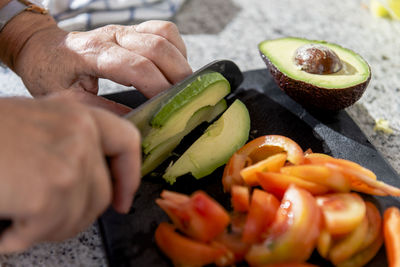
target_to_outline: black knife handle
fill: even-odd
[[[12,222],[11,220],[5,219],[1,219],[0,222],[0,236],[4,230],[6,230],[10,225],[11,227]]]

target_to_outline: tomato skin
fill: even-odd
[[[264,265],[261,267],[319,267],[317,266],[312,264],[306,263],[302,263],[295,262],[291,263],[282,263],[272,264]]]
[[[295,184],[295,185],[308,191],[314,195],[320,195],[328,192],[329,188],[323,185],[318,184],[304,180],[300,178],[294,176],[281,173],[263,172],[256,172],[258,181],[262,188],[266,191],[272,193],[276,196],[281,199],[291,184]]]
[[[328,194],[316,197],[316,201],[319,207],[321,208],[324,219],[325,227],[332,235],[339,235],[346,234],[352,231],[361,224],[364,218],[366,213],[366,208],[365,203],[359,195],[355,193],[334,193],[332,194]]]
[[[244,154],[240,154],[237,152],[235,153],[234,153],[225,166],[223,174],[222,181],[223,187],[225,192],[230,192],[233,185],[243,185],[245,184],[243,179],[240,174],[240,171],[244,168],[245,168],[249,160],[250,160],[248,156]]]
[[[261,241],[263,234],[274,219],[280,204],[279,200],[273,195],[259,189],[254,189],[252,196],[250,206],[246,221],[244,226],[243,233],[242,241],[248,243],[255,243]]]
[[[320,230],[320,220],[321,218],[320,211],[313,196],[305,190],[293,185],[288,189],[283,198],[274,221],[268,231],[268,235],[262,244],[253,244],[245,258],[251,266],[263,266],[267,264],[291,262],[305,262],[310,256],[315,247]]]
[[[359,251],[363,243],[363,241],[368,231],[368,220],[365,216],[362,221],[354,230],[338,241],[334,243],[329,252],[329,258],[332,263],[336,265],[348,259]]]
[[[233,187],[232,185],[231,196],[231,203],[234,211],[241,212],[247,212],[249,208],[250,204],[250,197],[249,188],[245,186],[235,185]]]
[[[350,181],[345,177],[338,171],[322,165],[310,165],[300,165],[288,166],[281,168],[280,172],[284,174],[291,175],[312,182],[329,187],[330,191],[339,192],[350,192]]]
[[[278,153],[260,161],[241,170],[240,174],[246,184],[250,186],[254,186],[258,185],[257,172],[279,172],[281,168],[282,167],[283,167],[287,159],[287,153]]]
[[[372,244],[378,237],[381,234],[382,230],[382,218],[379,211],[375,205],[371,202],[367,201],[365,201],[366,207],[366,215],[368,222],[368,231],[365,237],[364,238],[363,243],[360,248],[360,250],[362,250],[366,248]]]
[[[399,252],[400,248],[400,212],[399,208],[392,206],[385,210],[384,215],[383,221],[384,239],[387,256],[389,267],[396,267],[400,266],[400,256]]]
[[[225,260],[223,259],[229,256],[229,252],[222,246],[214,246],[196,241],[192,239],[183,236],[176,232],[173,226],[164,222],[157,227],[155,234],[155,240],[159,248],[173,261],[175,265],[189,266],[193,267],[202,266]]]
[[[366,265],[369,261],[373,259],[378,252],[381,247],[383,243],[383,236],[381,233],[374,242],[369,246],[363,250],[357,253],[350,258],[336,265],[336,267],[361,267]]]
[[[322,228],[317,242],[317,250],[320,255],[324,258],[328,258],[328,254],[330,249],[332,245],[332,235],[324,228]]]
[[[225,230],[230,221],[229,215],[221,205],[202,191],[194,192],[190,197],[177,193],[164,190],[161,194],[161,198],[156,200],[156,203],[166,212],[177,228],[190,237],[200,241],[206,242],[210,241]]]
[[[243,185],[244,183],[243,179],[240,174],[240,171],[244,168],[270,156],[286,151],[288,161],[294,164],[301,164],[304,160],[304,153],[300,146],[293,140],[287,137],[279,135],[267,135],[256,138],[246,144],[236,152],[234,154],[228,162],[225,167],[222,180],[225,193],[230,191],[233,184]]]
[[[242,236],[240,233],[229,233],[225,231],[225,232],[220,235],[216,237],[215,241],[225,246],[234,256],[233,261],[228,264],[230,265],[234,265],[236,261],[237,262],[243,261],[244,257],[246,254],[250,246],[250,244],[246,243],[241,240]]]

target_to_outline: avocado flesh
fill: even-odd
[[[184,130],[189,120],[196,111],[205,106],[213,106],[224,97],[230,93],[230,84],[220,73],[209,73],[199,77],[199,78],[185,88],[184,93],[176,95],[172,100],[162,107],[162,109],[155,115],[153,120],[158,121],[163,121],[163,125],[159,128],[153,127],[145,138],[142,143],[144,153],[147,154],[157,146]],[[159,116],[163,118],[168,118],[165,122],[164,119],[158,119]],[[190,101],[188,99],[184,99],[182,96],[188,97]]]
[[[262,57],[279,87],[295,100],[305,106],[328,110],[338,110],[350,106],[360,98],[365,90],[371,78],[371,72],[368,63],[360,56],[354,52],[338,45],[321,41],[314,41],[298,38],[283,38],[279,39],[262,41],[259,45],[259,49]],[[326,46],[334,51],[342,61],[343,67],[338,73],[320,75],[308,73],[302,70],[294,63],[293,56],[297,48],[310,43],[320,44]]]
[[[201,94],[210,86],[218,82],[222,82],[226,83],[225,85],[229,87],[229,94],[230,90],[230,84],[223,75],[217,72],[209,72],[198,77],[181,91],[166,103],[162,107],[154,116],[151,121],[151,125],[156,128],[163,126],[170,118],[177,111],[187,104],[191,102]]]
[[[195,128],[202,123],[206,121],[210,123],[212,121],[225,110],[226,110],[227,106],[225,99],[221,99],[215,106],[206,106],[195,112],[188,122],[184,130],[174,136],[163,142],[148,153],[145,157],[143,162],[141,171],[143,176],[149,173],[155,169],[159,165],[170,156],[172,152],[179,144],[183,138]]]
[[[168,183],[173,184],[176,180],[176,178],[185,174],[190,173],[198,179],[210,174],[216,169],[226,163],[236,150],[244,145],[248,138],[250,127],[250,119],[248,111],[245,105],[240,100],[236,100],[223,114],[219,119],[207,128],[203,135],[192,144],[176,162],[168,167],[163,177]]]

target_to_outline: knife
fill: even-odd
[[[231,86],[231,91],[233,91],[243,82],[243,75],[238,66],[233,62],[229,60],[217,60],[206,65],[194,72],[194,73],[175,85],[163,92],[162,92],[144,103],[126,115],[125,118],[132,122],[139,130],[142,136],[146,136],[151,129],[150,122],[153,116],[161,107],[165,103],[174,96],[181,91],[188,85],[195,80],[201,75],[211,72],[219,72],[228,80]]]
[[[144,103],[126,115],[125,118],[134,123],[144,137],[150,131],[151,127],[150,122],[153,116],[161,107],[165,103],[175,95],[185,88],[190,83],[197,79],[198,76],[211,72],[219,72],[228,80],[231,86],[231,92],[235,90],[243,81],[243,75],[238,66],[233,62],[229,60],[218,60],[210,63],[199,69],[189,76],[180,82],[163,92],[162,92]],[[12,224],[12,220],[0,219],[0,234]]]

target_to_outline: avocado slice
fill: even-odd
[[[209,123],[215,119],[219,115],[226,110],[227,106],[226,100],[222,99],[214,106],[207,106],[202,108],[195,112],[188,122],[183,132],[181,132],[163,142],[148,153],[145,157],[143,162],[141,171],[143,176],[149,173],[153,170],[171,155],[172,151],[177,147],[182,139],[195,128],[202,123],[207,121]]]
[[[184,130],[189,120],[196,111],[205,106],[213,106],[230,93],[230,85],[228,81],[224,76],[217,72],[211,72],[200,76],[183,90],[176,95],[161,107],[161,108],[154,116],[151,122],[152,126],[153,126],[148,135],[144,137],[142,144],[145,155],[146,154],[165,141]]]
[[[309,107],[327,110],[339,110],[354,104],[363,94],[371,78],[371,71],[369,65],[361,56],[350,50],[342,47],[336,44],[320,41],[309,40],[300,38],[289,37],[270,40],[266,40],[260,43],[258,47],[262,57],[279,87],[295,100],[304,106]],[[322,68],[332,63],[336,71],[321,71],[321,73],[312,73],[308,72],[296,61],[298,52],[305,46],[320,48],[330,50],[334,54],[332,58],[326,57],[326,61],[322,62],[321,57],[315,54],[306,55],[303,59],[315,56],[316,61],[309,63],[309,65],[322,63],[318,67]],[[339,66],[335,60],[335,54],[340,61]],[[316,49],[323,54],[322,59],[325,53],[320,49]]]
[[[236,150],[244,145],[248,138],[250,127],[250,119],[248,111],[245,105],[239,100],[235,100],[232,105],[228,108],[218,120],[208,127],[201,137],[192,144],[177,161],[168,167],[163,177],[168,183],[173,184],[176,180],[176,178],[185,174],[190,173],[198,179],[210,174],[217,168],[226,163]]]

